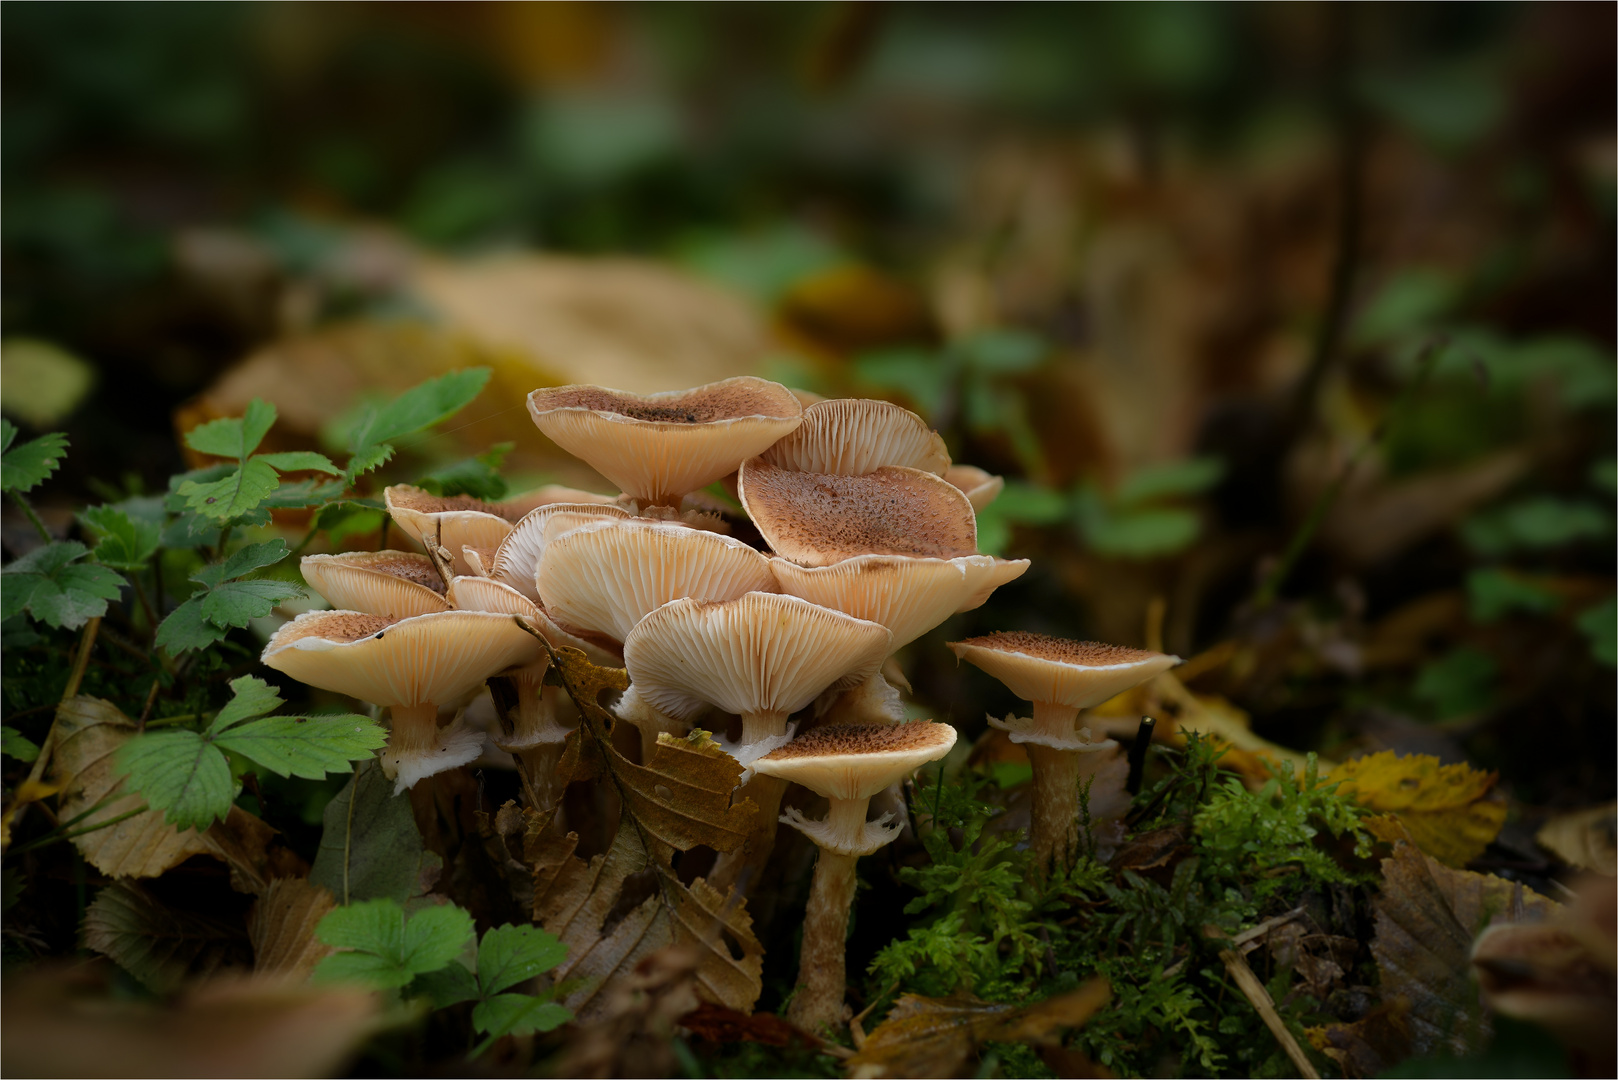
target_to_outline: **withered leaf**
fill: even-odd
[[[1499,774],[1481,772],[1464,763],[1442,765],[1437,757],[1426,755],[1399,755],[1392,751],[1384,751],[1337,765],[1328,778],[1339,783],[1337,792],[1376,812],[1396,814],[1420,849],[1447,864],[1458,867],[1478,857],[1499,832],[1508,811],[1503,801],[1486,799]]]
[[[254,971],[261,975],[280,975],[296,982],[305,982],[320,960],[334,950],[315,938],[314,931],[319,921],[337,905],[330,891],[303,878],[281,878],[271,882],[267,890],[255,903],[249,917],[248,930],[255,960]]]
[[[554,814],[532,814],[524,841],[525,856],[534,866],[534,919],[568,946],[568,956],[556,977],[578,983],[563,1003],[585,1020],[602,1012],[615,986],[628,978],[645,958],[672,945],[694,946],[696,991],[706,1000],[745,1012],[761,992],[762,952],[741,899],[721,894],[699,878],[688,887],[679,881],[670,865],[674,851],[705,845],[721,852],[740,845],[756,808],[750,801],[730,803],[742,767],[701,731],[684,739],[662,736],[648,765],[635,765],[612,747],[612,719],[598,703],[604,693],[628,686],[624,670],[592,666],[579,651],[567,649],[555,656],[556,671],[581,711],[581,723],[559,765],[567,782],[589,772],[614,785],[622,804],[618,830],[608,851],[586,863],[573,855],[579,838],[555,828]]]
[[[1061,1031],[1082,1025],[1111,998],[1108,982],[1098,978],[1073,991],[1024,1006],[993,1004],[968,996],[937,999],[911,995],[902,996],[883,1023],[870,1033],[860,1051],[846,1062],[850,1077],[869,1078],[947,1077],[959,1074],[984,1041],[1040,1044],[1054,1041]]]
[[[1618,847],[1614,844],[1618,836],[1618,805],[1609,803],[1603,806],[1558,815],[1545,823],[1536,835],[1537,842],[1570,865],[1590,870],[1610,877],[1618,873]]]
[[[434,879],[443,862],[438,855],[426,849],[408,798],[394,793],[394,783],[383,775],[380,765],[374,760],[361,763],[343,789],[327,804],[323,816],[324,829],[309,878],[312,883],[327,888],[340,903],[389,897],[402,902],[427,890],[422,883]]]
[[[816,1047],[822,1043],[819,1038],[774,1015],[766,1013],[747,1014],[705,1002],[680,1019],[680,1024],[698,1038],[714,1043],[753,1042],[776,1047],[786,1047],[797,1041],[808,1047]]]
[[[89,949],[104,954],[156,993],[167,993],[180,987],[187,980],[234,972],[245,973],[252,963],[245,930],[238,922],[171,908],[131,882],[119,881],[102,890],[88,908],[84,922],[84,944]]]

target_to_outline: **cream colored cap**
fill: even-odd
[[[581,633],[558,624],[544,608],[509,586],[489,578],[464,576],[453,579],[447,591],[447,597],[451,605],[458,610],[495,612],[524,617],[555,648],[575,648],[584,653],[590,662],[601,666],[622,667],[621,647],[599,634]]]
[[[394,485],[384,489],[385,505],[394,522],[413,539],[425,547],[431,542],[438,542],[449,551],[454,575],[473,572],[464,555],[462,548],[495,549],[512,529],[512,511],[503,504],[484,502],[465,495],[437,496],[409,485]]]
[[[949,560],[864,554],[821,567],[803,567],[781,558],[770,559],[770,566],[782,592],[885,626],[894,634],[891,649],[896,652],[958,611],[981,605],[995,587],[1021,575],[1030,566],[1027,560],[1006,561],[985,555],[965,556]]]
[[[533,391],[527,400],[530,413],[540,430],[565,450],[589,464],[633,498],[654,505],[679,506],[682,496],[730,474],[742,461],[759,453],[800,425],[803,408],[787,387],[746,375],[687,390],[643,396],[587,385],[544,388]]]
[[[525,515],[502,541],[491,559],[484,564],[487,573],[483,575],[506,584],[532,600],[538,600],[535,573],[550,536],[546,527],[559,517],[569,522],[581,524],[585,521],[606,518],[622,519],[630,516],[627,511],[615,505],[600,503],[553,503],[536,509]]]
[[[1006,685],[1014,694],[1027,701],[1059,704],[1078,709],[1090,708],[1182,662],[1177,656],[1093,642],[1057,638],[1029,631],[999,632],[948,644],[958,658],[974,664]]]
[[[875,554],[947,559],[976,554],[976,519],[965,493],[932,474],[909,468],[886,467],[862,476],[841,476],[790,471],[755,458],[742,465],[738,483],[740,498],[750,517],[776,554],[805,566],[823,566],[860,555]]]
[[[942,475],[951,463],[943,439],[916,413],[882,400],[845,398],[821,401],[804,409],[802,424],[760,455],[770,465],[801,472],[855,476],[867,474],[883,467],[905,467]]]
[[[965,493],[975,511],[982,511],[998,497],[1004,488],[1004,479],[975,466],[953,464],[942,474],[945,480]]]
[[[306,613],[281,628],[266,645],[261,662],[308,684],[382,705],[403,706],[454,701],[476,689],[489,677],[508,668],[533,663],[543,651],[537,641],[505,614],[453,610],[396,620],[348,611]]]
[[[922,765],[945,757],[958,739],[956,731],[951,725],[922,720],[890,725],[836,725],[812,729],[752,763],[755,771],[801,785],[825,797],[845,800],[868,799],[913,772]]]
[[[776,588],[768,557],[745,544],[725,536],[679,525],[633,521],[599,521],[572,529],[548,544],[536,575],[541,602],[561,622],[623,641],[638,622],[663,604],[682,598],[720,601],[737,599],[751,592],[773,592]]]
[[[396,619],[449,610],[450,605],[443,595],[445,585],[432,560],[421,554],[397,551],[305,555],[301,561],[301,571],[307,583],[335,608],[387,616]]]
[[[752,593],[726,603],[683,599],[666,604],[644,618],[629,634],[625,644],[625,664],[639,695],[663,713],[682,719],[693,718],[710,704],[733,714],[792,713],[802,709],[824,690],[858,685],[876,672],[889,652],[890,633],[886,628],[796,598],[772,593]]]

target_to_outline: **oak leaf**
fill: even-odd
[[[1499,832],[1507,815],[1505,802],[1486,799],[1499,774],[1481,772],[1464,763],[1442,765],[1437,757],[1425,755],[1398,755],[1390,750],[1345,762],[1332,770],[1329,779],[1339,783],[1338,793],[1373,811],[1396,814],[1418,847],[1448,865],[1461,866],[1478,857]]]

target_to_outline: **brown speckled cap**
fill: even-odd
[[[1037,703],[1052,703],[1079,709],[1090,708],[1180,663],[1177,656],[1107,644],[1058,638],[1032,632],[1010,631],[948,643],[956,655],[998,679],[1022,699]]]
[[[867,399],[831,399],[814,404],[803,410],[803,424],[760,455],[769,464],[799,472],[859,476],[883,467],[906,467],[942,475],[951,462],[942,438],[915,413],[886,401]]]
[[[408,485],[394,485],[384,489],[384,501],[390,515],[399,528],[425,548],[429,541],[440,542],[449,552],[454,575],[472,573],[462,548],[495,549],[512,529],[511,510],[503,504],[486,503],[464,495],[437,496]]]
[[[1003,477],[991,474],[976,466],[953,464],[942,474],[945,480],[965,493],[975,511],[981,511],[993,502],[1005,487]]]
[[[823,566],[860,555],[875,554],[947,559],[976,554],[976,519],[966,495],[933,474],[914,469],[887,467],[863,476],[841,476],[784,470],[755,457],[741,467],[738,484],[740,497],[750,517],[776,554],[804,566]]]
[[[337,609],[372,613],[398,619],[450,609],[443,595],[445,585],[432,561],[422,554],[397,551],[383,551],[303,556],[300,569],[307,583]]]
[[[553,503],[533,510],[522,518],[500,544],[491,560],[485,564],[488,576],[515,589],[532,600],[538,600],[535,574],[547,542],[547,526],[561,515],[574,522],[604,518],[628,518],[628,511],[609,503]]]
[[[754,771],[797,783],[827,798],[866,800],[925,764],[945,757],[956,742],[957,732],[951,725],[922,720],[892,725],[838,725],[815,728],[753,762]]]
[[[766,380],[743,376],[683,391],[642,396],[593,386],[577,385],[537,389],[528,396],[528,409],[538,428],[560,447],[592,466],[629,496],[651,505],[678,507],[683,496],[731,473],[745,459],[759,453],[800,425],[803,407],[789,389]]]

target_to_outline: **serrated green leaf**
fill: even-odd
[[[351,453],[357,454],[365,448],[393,440],[441,422],[471,403],[484,388],[492,372],[490,368],[471,368],[451,372],[428,380],[409,390],[364,418],[351,434],[348,445]]]
[[[473,939],[474,927],[470,914],[452,904],[422,909],[407,917],[397,901],[379,898],[336,909],[320,920],[315,936],[324,943],[345,950],[323,960],[314,973],[318,981],[358,981],[379,988],[405,987],[417,976],[442,969],[463,952]]]
[[[354,452],[344,472],[344,477],[350,484],[360,476],[381,466],[391,459],[394,453],[394,447],[389,443],[384,442],[364,447]]]
[[[482,1001],[473,1009],[473,1029],[488,1036],[488,1040],[473,1052],[475,1057],[493,1040],[506,1035],[521,1035],[552,1030],[572,1020],[572,1013],[563,1006],[536,996],[520,994],[499,994]]]
[[[310,451],[290,451],[255,455],[256,459],[267,463],[277,470],[283,472],[316,471],[332,475],[340,475],[342,471],[324,455]]]
[[[210,734],[216,735],[246,720],[272,712],[283,703],[278,690],[257,677],[243,676],[229,682],[234,696],[216,715],[209,729]]]
[[[64,433],[50,433],[12,448],[10,444],[19,430],[8,421],[0,420],[4,427],[4,444],[6,448],[0,456],[0,490],[26,492],[41,483],[58,468],[69,444]]]
[[[0,727],[0,753],[11,756],[25,762],[33,762],[38,756],[40,748],[16,729],[8,726]]]
[[[567,948],[552,934],[532,925],[506,925],[486,931],[479,947],[477,961],[479,987],[485,996],[495,994],[554,967],[566,958]]]
[[[218,736],[216,745],[240,754],[280,775],[319,779],[332,772],[347,772],[354,761],[366,759],[387,743],[387,731],[379,724],[356,713],[331,717],[271,717],[246,723]]]
[[[188,508],[215,520],[224,521],[241,516],[257,508],[279,485],[279,479],[274,469],[260,458],[250,458],[244,464],[219,480],[208,483],[187,482],[181,486],[180,493],[186,497]]]
[[[225,638],[227,631],[207,621],[202,614],[202,604],[205,593],[190,598],[174,609],[164,620],[158,629],[154,644],[174,655],[190,650],[205,648]]]
[[[202,599],[202,615],[217,626],[244,627],[253,619],[267,616],[280,601],[306,596],[302,589],[289,583],[265,579],[228,581],[208,591]]]
[[[498,501],[506,495],[509,487],[498,471],[505,457],[514,447],[515,443],[503,442],[493,446],[486,452],[452,464],[418,479],[417,485],[434,494],[448,496],[463,494],[487,501]]]
[[[143,568],[159,546],[162,535],[161,523],[152,520],[136,518],[113,506],[98,506],[83,511],[79,516],[87,529],[100,540],[94,550],[96,559],[102,564],[120,570],[131,571]]]
[[[322,482],[308,480],[290,484],[283,484],[262,502],[261,507],[266,509],[287,508],[303,508],[322,505],[342,495],[347,489],[347,485],[341,480]]]
[[[198,426],[185,435],[185,445],[198,452],[228,458],[245,459],[255,450],[274,423],[277,415],[275,407],[256,397],[247,407],[243,417],[218,419]]]
[[[137,735],[117,751],[117,768],[128,775],[128,786],[139,792],[153,809],[162,810],[167,821],[176,827],[204,829],[228,813],[236,791],[225,755],[196,732],[176,728]]]
[[[89,551],[84,545],[74,541],[46,544],[3,568],[4,588],[0,590],[0,617],[8,618],[25,610],[35,619],[53,626],[74,629],[82,626],[91,618],[105,614],[108,601],[118,598],[124,579],[114,571],[99,565],[78,563]]]
[[[426,997],[430,999],[435,1009],[443,1009],[466,1001],[475,1000],[479,997],[477,982],[473,974],[461,963],[453,962],[436,971],[417,976],[405,991],[407,997]]]
[[[205,567],[192,575],[192,580],[211,587],[281,561],[287,554],[286,542],[278,538],[273,540],[245,545],[222,562]]]

